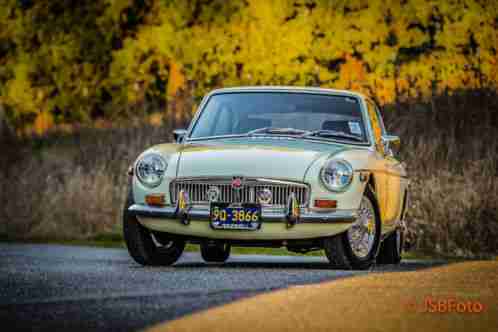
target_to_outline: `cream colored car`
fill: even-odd
[[[132,182],[124,213],[124,234],[129,253],[139,263],[145,265],[166,265],[174,263],[181,255],[187,242],[200,244],[202,256],[207,262],[222,262],[229,258],[231,246],[285,247],[291,251],[302,253],[323,248],[333,268],[366,269],[375,262],[398,263],[401,258],[408,181],[404,167],[393,155],[392,148],[400,138],[386,134],[378,107],[369,98],[354,92],[312,88],[278,87],[245,87],[215,90],[204,98],[188,130],[174,130],[176,142],[154,146],[142,153],[131,168]]]

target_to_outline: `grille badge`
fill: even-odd
[[[232,178],[231,187],[234,191],[234,201],[231,203],[238,205],[242,203],[242,199],[241,190],[243,186],[243,177],[234,177]]]
[[[273,195],[271,190],[267,188],[264,188],[264,189],[258,192],[258,198],[260,203],[263,204],[268,204],[271,202]]]
[[[209,201],[210,202],[217,202],[220,196],[220,190],[218,187],[214,186],[210,186],[206,193],[207,194],[207,198]]]
[[[243,185],[243,177],[233,177],[232,180],[231,185],[232,189],[237,190],[238,190],[242,189]]]

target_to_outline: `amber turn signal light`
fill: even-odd
[[[148,205],[153,206],[164,206],[165,204],[165,195],[163,194],[152,194],[150,195],[146,195],[145,200]]]
[[[318,199],[316,200],[315,201],[314,206],[318,208],[327,208],[332,209],[337,208],[337,201],[334,200]]]

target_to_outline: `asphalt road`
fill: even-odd
[[[221,265],[205,264],[197,253],[185,253],[179,262],[171,267],[142,267],[133,262],[125,249],[107,249],[70,246],[11,244],[0,243],[0,320],[3,326],[12,326],[11,330],[58,330],[81,331],[98,330],[127,331],[139,329],[197,311],[260,293],[287,287],[331,280],[360,274],[419,269],[436,265],[442,262],[408,260],[398,266],[382,266],[366,272],[331,270],[327,268],[327,260],[321,257],[270,256],[256,255],[233,255],[227,263]]]

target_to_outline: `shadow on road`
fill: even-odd
[[[284,259],[280,261],[271,259],[273,260],[269,262],[267,261],[248,260],[240,261],[229,261],[225,263],[214,263],[192,262],[179,262],[172,267],[176,269],[205,268],[234,269],[284,269],[317,270],[323,270],[340,271],[335,269],[334,269],[326,262],[307,262],[298,259],[294,262],[289,260]],[[376,265],[368,270],[372,272],[395,271],[411,271],[443,265],[449,263],[445,261],[419,260],[410,260],[397,265]]]

